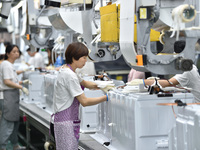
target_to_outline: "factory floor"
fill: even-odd
[[[6,150],[13,150],[13,147],[11,143],[10,142],[9,140],[7,147],[6,146]]]
[[[90,134],[95,134],[93,133],[80,133],[79,146],[79,150],[108,150],[108,149],[96,141],[92,138],[91,138]],[[30,129],[31,130],[30,133],[31,133],[30,146],[28,150],[44,150],[44,146],[45,142],[46,142],[45,137],[42,133],[35,128],[36,127],[31,126]],[[26,135],[25,129],[25,125],[22,121],[20,124],[19,131],[19,144],[25,146],[26,146],[26,144],[24,140],[24,138]],[[12,150],[12,145],[10,142],[7,147],[7,150]]]
[[[24,146],[28,146],[27,150],[44,150],[44,144],[51,139],[50,144],[51,142],[53,146],[54,144],[55,143],[51,141],[54,141],[52,136],[49,136],[49,121],[51,117],[51,115],[46,111],[45,111],[36,105],[37,104],[26,103],[22,101],[20,103],[21,116],[20,118],[19,137],[19,142]],[[80,133],[79,145],[79,149],[82,150],[109,150],[103,145],[99,143],[90,136],[90,135],[94,135],[94,133],[90,133],[86,132],[88,133]]]

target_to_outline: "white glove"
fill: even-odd
[[[24,71],[24,72],[33,70],[31,68],[27,68],[22,70]]]
[[[22,89],[19,90],[20,96],[22,95]]]
[[[27,68],[23,69],[24,72],[29,71],[34,71],[34,69],[35,69],[33,65],[32,65]]]
[[[150,80],[154,80],[156,78],[158,80],[161,78],[157,77],[150,76],[152,77],[149,77],[146,79]]]
[[[29,80],[27,79],[22,81],[23,84],[27,84],[32,85],[32,82]]]
[[[46,70],[54,70],[56,68],[53,66],[48,66],[47,65]]]
[[[29,95],[29,90],[27,88],[23,87],[22,90],[26,95]]]
[[[114,85],[108,85],[103,88],[99,88],[105,93],[107,93],[107,92],[115,87]]]
[[[150,86],[155,86],[156,85],[160,87],[161,88],[163,87],[159,84],[159,80],[157,79],[155,79],[154,83]],[[157,85],[156,83],[157,80]]]
[[[143,79],[135,79],[131,81],[125,84],[131,86],[136,86],[141,84],[145,84],[144,83]]]

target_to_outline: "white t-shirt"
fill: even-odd
[[[44,68],[45,67],[44,62],[43,56],[38,52],[34,55],[34,56],[30,58],[28,62],[29,64],[34,66],[36,68]]]
[[[8,86],[4,84],[3,80],[5,79],[9,79],[15,83],[18,83],[18,79],[17,74],[15,68],[13,64],[6,60],[5,60],[1,63],[0,68],[0,90],[14,89],[10,87],[8,87]]]
[[[197,67],[194,65],[193,64],[193,69],[191,71],[187,71],[182,74],[178,74],[173,77],[174,78],[179,82],[182,87],[185,87],[192,88],[191,94],[192,93],[193,94],[195,102],[200,102],[200,75],[199,75]]]
[[[28,64],[33,65],[34,63],[34,57],[30,57],[28,63]]]
[[[59,71],[56,82],[55,82],[53,99],[54,113],[59,112],[66,109],[70,107],[73,102],[74,98],[77,96],[82,94],[83,92],[82,87],[81,89],[80,82],[84,81],[79,76],[70,69],[68,68],[61,68]]]

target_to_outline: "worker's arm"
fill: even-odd
[[[9,87],[14,88],[21,89],[24,88],[20,85],[16,83],[15,83],[9,79],[4,79],[4,84],[8,86]]]
[[[96,83],[91,81],[87,81],[83,80],[81,83],[81,85],[87,88],[92,89],[99,89],[99,86],[98,88]]]
[[[17,75],[18,75],[27,71],[31,71],[33,69],[29,67],[27,68],[22,70],[18,70],[16,71]]]
[[[76,97],[83,107],[88,106],[94,105],[102,102],[107,101],[107,96],[106,95],[99,97],[87,98],[84,93],[78,96],[76,96]]]
[[[30,64],[26,62],[25,64],[29,66],[30,66]]]
[[[176,79],[172,77],[172,78],[169,79],[169,82],[173,84],[173,86],[176,85],[180,84],[179,83]]]
[[[179,84],[179,83],[176,79],[172,77],[173,78],[171,78],[168,80],[157,80],[162,87],[174,86]],[[145,85],[149,85],[148,86],[152,85],[155,81],[156,80],[152,80],[144,79],[144,81]]]
[[[18,70],[16,71],[17,75],[18,75],[25,72],[24,70]]]
[[[62,66],[58,67],[56,67],[55,70],[58,71],[59,71]]]

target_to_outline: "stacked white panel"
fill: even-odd
[[[81,120],[80,131],[84,133],[89,132],[96,132],[98,130],[99,126],[99,117],[98,119],[99,111],[99,106],[98,104],[96,105],[84,107],[83,108],[80,104],[80,112]],[[88,97],[99,97],[103,95],[104,95],[102,91],[100,90],[90,90],[85,88],[84,91],[84,92],[87,98]]]
[[[44,89],[45,87],[45,93],[46,101],[45,106],[46,104],[46,110],[50,112],[53,112],[53,100],[54,86],[57,76],[58,75],[47,74],[46,76],[45,74],[44,86],[45,84]]]
[[[168,150],[168,133],[175,123],[175,117],[172,110],[171,106],[161,106],[156,104],[161,103],[171,103],[178,99],[184,102],[191,102],[193,98],[192,94],[188,93],[174,93],[172,97],[159,97],[156,95],[150,95],[147,93],[134,93],[124,94],[119,90],[109,92],[109,101],[105,103],[100,104],[102,111],[99,116],[101,121],[100,129],[97,134],[93,136],[98,142],[99,136],[103,137],[104,136],[107,141],[103,141],[99,140],[99,142],[110,142],[109,149],[116,149],[125,150],[129,149],[138,150]],[[176,113],[177,111],[177,107],[174,107]]]
[[[196,138],[194,138],[196,149],[197,150],[199,150],[200,148],[199,136],[200,134],[200,106],[198,106],[198,109],[196,113],[195,112],[194,122],[195,126],[194,127],[194,132],[195,130],[194,137]]]
[[[26,71],[28,72],[24,72],[23,75],[22,80],[27,80],[27,79],[31,81],[32,82],[30,78],[31,75],[39,75],[39,72],[37,71]],[[32,99],[32,95],[30,98],[30,96],[25,94],[25,93],[22,92],[21,96],[20,94],[20,99],[27,103],[31,103],[35,101],[32,101],[31,97]],[[33,88],[29,85],[25,85],[27,84],[23,85],[25,87],[29,90],[29,94],[30,92],[32,89]]]
[[[172,128],[169,132],[168,136],[169,140],[169,150],[177,150],[177,132],[176,123],[173,128],[172,126]]]
[[[84,107],[81,104],[80,107],[80,117],[81,119],[80,132],[84,133],[93,132],[97,132],[95,131],[99,130],[99,106],[98,104],[96,105]],[[99,97],[104,95],[104,93],[100,90],[92,90],[85,88],[84,89],[84,93],[86,96],[87,97]],[[87,81],[93,81],[94,76],[84,76],[83,79]]]
[[[170,150],[177,150],[181,149],[188,150],[198,150],[200,147],[199,141],[200,127],[200,106],[198,105],[188,105],[190,106],[182,107],[178,107],[178,113],[176,121],[176,124],[169,134],[170,142],[169,144]]]
[[[32,84],[29,85],[29,102],[40,103],[45,103],[44,90],[44,75],[36,74],[32,74],[29,76],[29,80],[30,80]]]

